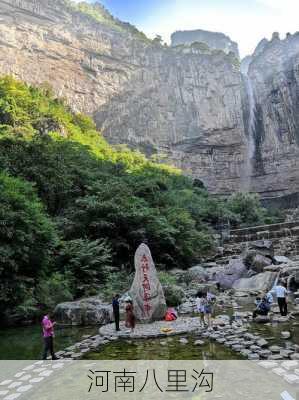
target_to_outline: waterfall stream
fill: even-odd
[[[245,68],[243,68],[242,72],[244,79],[245,86],[248,102],[248,108],[247,131],[248,132],[247,139],[247,150],[245,160],[243,179],[243,190],[250,191],[251,181],[251,177],[253,173],[253,161],[255,154],[256,149],[255,142],[256,118],[256,101],[255,97],[254,88],[251,80],[248,73],[248,66]]]

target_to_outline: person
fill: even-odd
[[[270,309],[272,306],[274,301],[273,296],[271,292],[272,291],[270,291],[266,293],[265,297],[267,301],[269,303]]]
[[[126,313],[126,319],[125,323],[126,327],[131,329],[132,332],[134,332],[135,327],[136,323],[136,319],[134,314],[133,303],[131,299],[127,298],[126,301],[126,305],[125,309]]]
[[[54,345],[53,341],[54,335],[54,326],[56,323],[51,321],[51,320],[48,314],[43,317],[42,324],[44,343],[43,361],[47,359],[48,352],[50,352],[53,361],[58,359],[55,354],[54,351]]]
[[[200,322],[201,326],[205,326],[205,317],[204,319],[205,313],[205,308],[206,300],[204,294],[200,291],[199,291],[196,296],[196,309],[197,311],[200,315]]]
[[[204,313],[207,318],[208,328],[210,329],[212,328],[211,317],[211,316],[213,312],[213,305],[216,299],[216,296],[212,293],[208,291],[207,290],[206,297],[206,301],[204,307]]]
[[[112,302],[113,312],[115,324],[116,331],[120,331],[119,325],[120,321],[120,317],[119,300],[119,294],[116,294],[113,298]]]
[[[287,316],[288,312],[287,301],[287,297],[288,291],[287,291],[285,283],[281,282],[278,285],[273,288],[272,292],[276,295],[279,308],[281,316]]]
[[[270,310],[270,304],[268,301],[266,296],[262,297],[264,298],[258,297],[255,299],[256,308],[253,312],[253,318],[254,320],[257,316],[258,315],[267,316]]]

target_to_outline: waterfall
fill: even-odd
[[[251,80],[248,73],[249,64],[242,67],[242,72],[244,79],[245,86],[248,102],[248,109],[247,132],[248,132],[247,139],[247,149],[245,161],[245,168],[243,176],[243,190],[250,191],[251,177],[253,173],[253,161],[255,154],[256,149],[255,142],[256,118],[256,101],[255,97],[254,88]]]
[[[247,76],[246,77],[246,85],[249,103],[249,108],[248,129],[248,155],[250,160],[254,157],[255,153],[255,141],[254,137],[256,124],[256,116],[255,118],[256,110],[256,104],[255,100],[254,91],[251,79]]]
[[[279,281],[280,275],[280,270],[277,274],[277,276],[273,285],[272,289],[270,290],[273,290],[277,285]]]

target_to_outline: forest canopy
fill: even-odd
[[[151,161],[139,152],[130,150],[124,146],[113,147],[106,142],[89,117],[73,113],[63,100],[56,97],[47,85],[38,88],[25,84],[10,77],[2,77],[0,81],[0,187],[1,191],[0,234],[0,275],[1,289],[0,315],[18,314],[33,315],[42,309],[53,307],[57,302],[99,293],[118,271],[132,271],[134,252],[142,240],[147,240],[158,268],[165,270],[176,267],[187,268],[198,262],[214,248],[213,229],[223,218],[235,225],[270,222],[268,213],[260,206],[258,197],[246,194],[238,194],[226,201],[215,199],[176,168]]]

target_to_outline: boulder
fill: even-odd
[[[56,321],[62,324],[67,325],[101,325],[109,323],[113,321],[113,317],[112,306],[106,303],[103,303],[102,300],[96,297],[82,299],[77,301],[60,303],[56,307],[54,311],[54,316]]]
[[[259,254],[256,254],[253,258],[253,259],[250,266],[254,271],[259,272],[263,272],[265,267],[267,267],[271,265],[272,264],[272,260],[269,258]]]
[[[186,338],[180,338],[179,341],[181,344],[188,344],[188,339]]]
[[[256,253],[260,254],[266,257],[268,257],[272,259],[274,256],[274,250],[273,243],[269,240],[259,240],[257,241],[251,242],[249,246],[249,250],[253,250],[257,252]]]
[[[250,290],[266,291],[270,290],[274,283],[277,276],[277,274],[273,272],[264,272],[259,274],[258,274],[250,278],[241,278],[234,282],[233,287],[234,289],[239,291]]]
[[[266,340],[262,338],[258,340],[257,340],[256,344],[260,347],[261,347],[263,348],[268,346],[268,344],[267,340]]]
[[[276,345],[272,345],[274,346],[269,347],[269,350],[273,353],[281,353],[279,352],[283,349],[282,348]]]
[[[247,274],[247,269],[242,259],[238,258],[239,259],[232,259],[229,263],[225,268],[218,272],[216,272],[214,279],[219,282],[220,285],[222,289],[231,289],[233,286],[234,282],[241,278],[242,277]]]
[[[291,262],[291,261],[288,257],[284,256],[274,256],[274,260],[275,264],[287,264]]]
[[[188,272],[193,282],[194,281],[199,283],[203,283],[205,282],[209,279],[209,275],[206,270],[206,269],[199,265],[198,265],[188,269]]]
[[[284,339],[289,339],[291,337],[291,333],[288,331],[282,331],[281,333],[281,337]]]
[[[273,263],[271,258],[258,253],[256,250],[248,250],[243,256],[243,260],[246,266],[250,269],[257,272],[263,272],[264,268],[269,266]]]
[[[136,252],[134,261],[135,265],[135,276],[130,292],[130,296],[133,298],[134,312],[138,320],[144,322],[149,322],[163,319],[167,309],[166,302],[162,286],[159,280],[149,247],[146,244],[142,243],[138,248]]]

